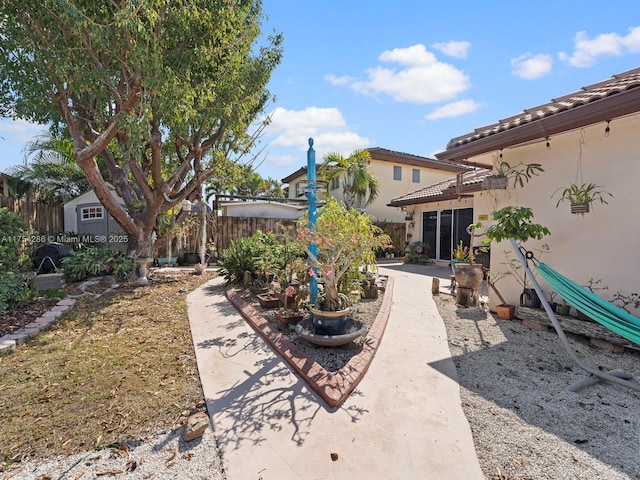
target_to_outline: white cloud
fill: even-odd
[[[325,74],[324,79],[333,85],[339,86],[343,86],[348,84],[355,80],[351,77],[347,76],[338,76],[331,74]]]
[[[308,139],[313,137],[317,158],[321,158],[326,152],[337,151],[343,153],[350,153],[353,149],[368,147],[371,143],[370,139],[359,135],[352,126],[348,126],[341,112],[336,108],[307,107],[303,110],[288,110],[279,106],[272,113],[271,122],[265,131],[265,136],[276,137],[268,143],[273,147],[296,148],[300,151],[306,151],[308,147]],[[269,160],[282,164],[299,163],[299,158],[289,162],[290,158],[283,155],[273,158],[269,156]]]
[[[629,32],[625,37],[615,33],[598,34],[594,39],[589,39],[585,31],[581,31],[576,34],[574,38],[574,52],[570,55],[563,52],[558,54],[559,58],[570,65],[581,68],[592,66],[596,61],[599,56],[609,55],[610,56],[619,56],[625,53],[635,53],[640,51],[640,27],[629,28]]]
[[[527,53],[511,60],[512,74],[521,78],[529,80],[536,79],[546,75],[550,73],[552,68],[553,60],[551,56],[542,54],[534,55]]]
[[[429,120],[433,120],[445,118],[457,117],[475,112],[483,105],[473,100],[460,100],[437,108],[431,113],[424,117]]]
[[[25,143],[31,140],[37,135],[48,132],[46,125],[37,124],[24,120],[20,120],[3,119],[0,123],[0,137],[4,137],[5,140],[14,142]]]
[[[628,35],[623,38],[623,45],[627,48],[630,53],[636,53],[640,52],[640,26],[630,29]]]
[[[451,56],[457,58],[466,58],[469,49],[471,45],[470,42],[464,41],[451,41],[444,43],[436,43],[431,46],[440,51],[446,55]]]
[[[434,103],[450,100],[470,88],[470,81],[468,76],[453,66],[439,61],[433,53],[428,51],[422,43],[405,48],[398,48],[382,52],[378,58],[382,62],[399,64],[400,68],[389,68],[381,66],[376,66],[366,70],[367,78],[362,80],[349,80],[344,83],[358,93],[371,96],[387,95],[397,102],[419,103]],[[337,77],[330,75],[334,79],[343,79],[347,77]]]

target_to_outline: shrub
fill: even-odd
[[[0,277],[0,311],[4,311],[13,306],[18,305],[28,299],[30,290],[29,285],[29,278],[27,274],[15,272],[5,272]]]
[[[72,256],[66,257],[61,261],[64,268],[65,277],[72,281],[78,281],[86,279],[90,277],[105,275],[113,275],[121,279],[127,278],[132,269],[133,263],[131,258],[128,257],[123,253],[111,247],[90,247],[76,252]]]
[[[27,228],[20,217],[6,208],[0,208],[0,272],[5,272],[11,270],[15,271],[21,260],[24,243],[23,239],[27,232]]]
[[[257,262],[257,258],[255,252],[255,241],[251,236],[249,238],[240,238],[232,242],[230,246],[222,252],[221,261],[222,268],[220,272],[225,279],[227,283],[233,283],[238,284],[243,281],[245,271],[248,271],[253,277],[258,269]]]

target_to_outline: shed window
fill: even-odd
[[[393,180],[398,180],[398,181],[402,179],[402,167],[400,166],[394,166],[393,169]]]
[[[104,210],[102,206],[94,206],[90,207],[81,207],[81,218],[84,222],[86,220],[103,219],[104,217]]]
[[[340,181],[339,177],[336,177],[332,179],[330,189],[333,190],[338,189],[340,186]]]

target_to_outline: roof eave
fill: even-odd
[[[636,87],[587,104],[583,105],[525,124],[481,138],[436,154],[438,160],[450,162],[467,163],[467,159],[483,154],[580,128],[589,125],[640,112],[640,87]]]

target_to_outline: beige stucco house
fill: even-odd
[[[491,212],[508,205],[531,207],[535,216],[534,221],[548,227],[552,234],[541,241],[528,241],[525,247],[537,254],[545,243],[550,249],[541,255],[542,261],[583,286],[596,281],[597,294],[611,301],[616,294],[629,297],[640,292],[640,257],[637,253],[640,228],[638,221],[640,162],[638,143],[640,136],[640,67],[535,107],[528,108],[521,113],[450,140],[445,151],[435,155],[441,161],[466,164],[480,169],[475,174],[485,175],[481,169],[494,169],[501,160],[513,165],[539,163],[545,171],[520,187],[510,184],[506,190],[482,190],[482,182],[474,181],[471,172],[450,186],[453,190],[413,198],[421,220],[436,212],[435,224],[438,229],[443,221],[447,222],[448,209],[472,208],[472,222],[481,221],[485,227],[490,225]],[[571,184],[594,183],[613,196],[603,196],[609,204],[594,203],[586,215],[572,214],[568,203],[557,204],[560,191]],[[490,269],[497,275],[504,270],[504,262],[513,257],[508,242],[491,245]],[[509,275],[496,284],[509,303],[518,304],[522,287]],[[410,195],[394,199],[392,205],[411,201]],[[498,303],[492,292],[491,305]],[[541,282],[544,290],[549,293],[549,287]]]
[[[446,179],[465,169],[461,166],[433,159],[376,147],[366,149],[371,155],[370,169],[372,173],[380,182],[380,192],[377,198],[370,204],[365,207],[364,211],[374,216],[378,221],[399,222],[404,221],[405,215],[404,208],[388,206],[389,202],[393,199],[404,194]],[[280,181],[289,185],[289,198],[295,199],[304,198],[307,185],[307,167],[305,166]],[[318,196],[328,195],[343,201],[343,186],[340,180],[327,185],[323,185],[324,191]]]

